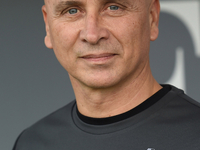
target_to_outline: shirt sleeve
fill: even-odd
[[[17,144],[21,136],[24,132],[25,130],[21,132],[19,136],[18,136],[12,149],[13,150],[17,150],[16,147],[17,149]]]

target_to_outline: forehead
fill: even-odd
[[[118,2],[123,1],[137,1],[135,0],[44,0],[45,3],[54,3],[67,2],[67,1],[72,2],[77,2],[75,1],[82,2],[92,2],[90,1],[102,2],[109,1],[107,2],[112,1],[120,1]]]
[[[51,13],[55,13],[55,14],[64,8],[68,7],[79,6],[87,7],[87,6],[91,7],[92,6],[96,7],[100,7],[108,3],[114,3],[119,4],[126,7],[130,9],[139,8],[141,9],[139,10],[143,10],[147,9],[148,10],[152,0],[43,0],[45,1],[46,9],[47,7],[47,12]]]
[[[148,4],[151,0],[44,0],[45,4],[56,6],[54,5],[59,4],[72,3],[70,4],[75,3],[73,4],[78,3],[87,3],[94,2],[98,4],[99,2],[99,4],[102,3],[109,3],[113,2],[126,3],[131,3],[140,2],[144,4],[144,3]]]

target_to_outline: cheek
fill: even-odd
[[[147,23],[146,18],[142,18],[139,16],[138,15],[136,19],[136,16],[135,19],[131,17],[132,18],[127,18],[121,21],[116,25],[118,25],[118,29],[115,29],[116,36],[119,42],[122,44],[123,48],[124,61],[126,61],[127,66],[138,65],[148,60],[147,57],[148,57],[150,41],[149,43],[149,33],[150,31]]]
[[[142,28],[143,28],[141,23],[142,22],[137,20],[141,20],[138,15],[128,15],[130,16],[126,16],[119,18],[115,18],[106,22],[108,25],[109,23],[109,29],[113,35],[121,44],[124,48],[127,47],[132,46],[136,44],[141,40]]]
[[[72,61],[75,57],[74,53],[73,52],[73,47],[77,36],[76,31],[73,30],[66,26],[68,25],[65,24],[61,24],[63,25],[56,25],[52,28],[51,33],[52,33],[51,37],[52,41],[53,49],[56,56],[61,65],[67,70],[71,66],[73,61]]]
[[[121,44],[123,47],[123,55],[126,57],[135,57],[137,50],[138,52],[137,48],[138,48],[140,44],[138,43],[140,38],[140,32],[138,28],[137,22],[134,22],[134,20],[126,19],[127,20],[123,20],[119,23],[118,24],[118,29],[115,29],[115,31],[114,35]]]
[[[73,44],[73,39],[74,39],[73,37],[75,36],[73,30],[66,26],[66,24],[63,24],[59,25],[55,25],[52,30],[53,48],[62,47],[66,49],[68,49],[69,46]]]
[[[132,19],[129,17],[120,17],[122,18],[118,18],[107,21],[106,23],[109,24],[109,29],[116,38],[120,41],[122,41],[123,38],[126,38],[126,40],[123,40],[129,42],[131,39],[130,38],[134,37],[135,31],[136,33],[135,27],[135,23],[134,19]]]

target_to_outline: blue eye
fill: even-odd
[[[72,10],[71,8],[68,12],[70,13],[68,14],[74,14],[78,12],[78,10],[74,8]]]
[[[111,11],[112,10],[118,10],[119,8],[120,7],[116,6],[113,5],[109,7]]]

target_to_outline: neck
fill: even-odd
[[[74,82],[72,82],[73,87],[77,87],[74,89],[76,97],[77,105],[79,112],[84,115],[89,117],[98,118],[102,118],[114,116],[129,111],[143,102],[162,88],[155,80],[152,75],[150,69],[150,67],[146,67],[148,68],[143,70],[137,77],[137,78],[129,80],[122,82],[123,84],[111,88],[101,89],[95,89],[81,88],[81,86],[74,85]]]

